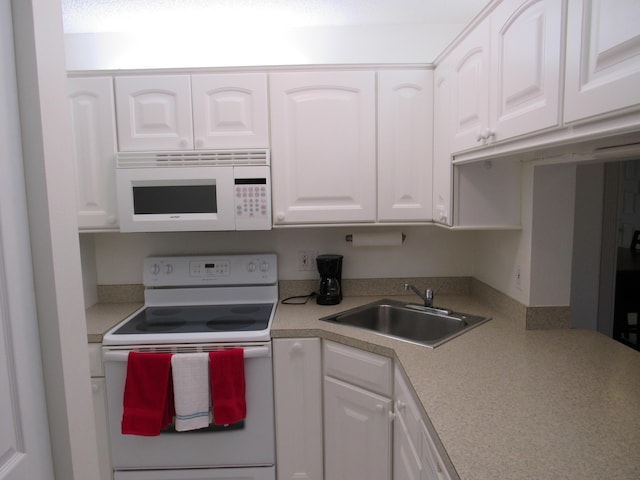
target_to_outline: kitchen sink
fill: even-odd
[[[323,321],[365,329],[390,337],[433,348],[438,346],[455,337],[460,335],[489,320],[489,318],[477,316],[435,308],[424,307],[420,305],[388,299],[384,299],[319,319]]]

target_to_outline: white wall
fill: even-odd
[[[575,218],[573,246],[572,284],[571,288],[572,326],[578,328],[586,328],[597,331],[598,325],[599,292],[603,218],[604,178],[605,164],[588,164],[578,166],[576,174],[576,185]]]
[[[534,178],[531,255],[531,281],[530,304],[538,306],[570,305],[575,198],[576,186],[576,164],[560,164],[535,167]]]
[[[210,232],[136,234],[104,233],[94,234],[98,284],[115,284],[142,283],[141,265],[144,258],[151,255],[169,255],[214,253],[236,253],[266,251],[279,253],[279,278],[288,280],[317,278],[317,271],[298,271],[297,251],[305,250],[344,255],[343,278],[378,278],[440,276],[469,276],[473,274],[474,244],[472,232],[449,231],[435,226],[394,227],[407,235],[404,245],[396,247],[354,247],[345,241],[345,234],[372,231],[365,228],[324,227],[281,229],[264,232]],[[387,231],[386,227],[375,231]]]
[[[465,26],[456,24],[434,25],[412,24],[339,27],[270,28],[255,33],[250,29],[239,29],[233,32],[211,29],[206,32],[147,32],[143,34],[121,33],[77,33],[64,35],[68,70],[92,70],[237,66],[388,63],[431,63]]]

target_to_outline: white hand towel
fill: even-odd
[[[176,415],[175,427],[177,431],[188,431],[206,427],[210,424],[209,370],[208,366],[209,360],[208,353],[173,354],[171,361],[174,391],[174,399]]]

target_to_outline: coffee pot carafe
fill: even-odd
[[[316,257],[316,262],[320,278],[319,290],[316,299],[317,304],[324,305],[332,305],[339,304],[342,298],[342,289],[341,285],[342,279],[342,255],[320,255]]]

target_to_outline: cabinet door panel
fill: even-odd
[[[636,110],[640,104],[640,22],[640,3],[636,0],[570,0],[568,9],[565,102],[564,122],[570,122],[631,107]]]
[[[371,480],[389,480],[391,473],[391,424],[389,416],[392,400],[329,377],[325,377],[325,470],[327,479],[338,480],[364,479]]]
[[[182,150],[193,149],[190,76],[186,75],[158,75],[160,76],[117,77],[115,81],[119,148],[122,151]]]
[[[322,383],[320,338],[309,338],[305,339],[273,339],[274,383],[278,480],[323,480],[322,415]]]
[[[445,59],[443,63],[439,64],[435,71],[434,88],[434,143],[433,166],[433,221],[447,225],[452,225],[452,170],[451,145],[452,121],[451,100],[453,77],[452,65],[450,59]]]
[[[192,86],[195,148],[202,149],[269,148],[268,133],[267,83],[265,74],[230,74],[196,75],[192,76]]]
[[[378,221],[423,221],[430,220],[432,215],[432,194],[433,76],[432,71],[420,70],[381,71],[378,75]]]
[[[78,205],[78,225],[81,230],[114,229],[118,227],[117,218],[117,206],[115,194],[115,155],[116,151],[115,118],[112,79],[107,76],[97,78],[72,78],[68,80],[69,99],[71,106],[72,122]]]
[[[489,22],[485,20],[474,29],[460,44],[456,49],[454,53],[452,109],[453,109],[453,126],[452,147],[455,152],[482,145],[478,136],[483,134],[488,127],[489,102],[488,97],[489,87],[488,83],[489,55]]]
[[[320,72],[310,73],[297,72],[272,74],[270,87],[272,120],[272,166],[274,207],[277,223],[372,222],[375,218],[375,77],[373,72]]]
[[[562,20],[562,2],[547,0],[531,0],[521,5],[522,0],[509,0],[498,7],[491,17],[492,29],[492,63],[490,84],[492,94],[490,98],[493,139],[497,141],[555,126],[559,123],[558,117]]]

